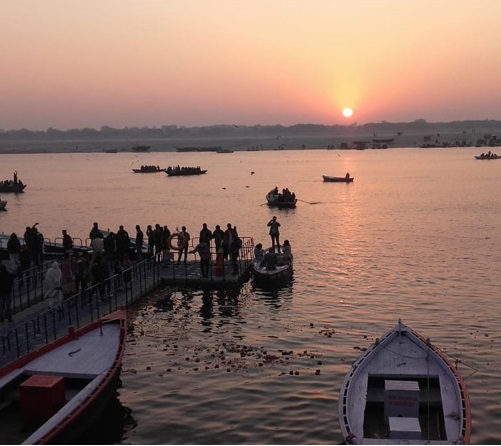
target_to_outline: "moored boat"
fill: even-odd
[[[324,182],[341,182],[348,183],[353,182],[354,178],[355,177],[350,177],[348,173],[347,175],[343,177],[339,177],[322,175]]]
[[[0,411],[0,423],[3,440],[6,444],[72,444],[101,414],[116,393],[126,341],[126,309],[121,309],[78,330],[69,329],[68,335],[19,359],[0,370],[0,391],[2,395],[2,411]]]
[[[271,207],[276,207],[281,209],[284,208],[295,208],[297,203],[297,199],[294,192],[291,193],[288,189],[284,189],[281,194],[278,192],[278,188],[276,187],[266,195],[267,205]]]
[[[466,386],[457,369],[450,363],[445,354],[423,337],[399,321],[396,327],[375,342],[352,366],[341,387],[339,402],[339,418],[343,436],[347,444],[469,444],[471,431],[471,416],[469,399]]]
[[[291,264],[277,265],[274,270],[267,270],[265,266],[261,266],[257,262],[253,262],[252,271],[254,278],[254,280],[262,284],[271,284],[276,283],[280,281],[287,280],[291,278],[293,274],[293,269]]]

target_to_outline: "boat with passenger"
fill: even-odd
[[[19,178],[18,180],[18,174],[16,170],[13,174],[13,179],[11,180],[6,180],[0,181],[0,193],[19,193],[23,192],[26,186]]]
[[[489,151],[487,153],[483,153],[480,155],[475,156],[475,159],[482,160],[493,160],[500,159],[501,157],[501,156],[498,155]]]
[[[3,442],[7,444],[73,444],[101,415],[115,395],[118,387],[126,341],[127,328],[126,323],[126,309],[122,308],[79,329],[69,327],[67,335],[18,359],[0,370],[0,389],[2,397],[0,416],[0,424]]]
[[[352,178],[348,172],[344,177],[340,177],[332,176],[322,175],[324,182],[338,182],[349,183],[353,182],[354,178],[353,176]]]
[[[297,199],[294,192],[290,192],[288,188],[283,189],[281,193],[279,191],[277,187],[273,188],[266,196],[268,206],[272,207],[276,207],[280,209],[285,208],[295,208],[297,203]]]
[[[284,253],[276,246],[273,248],[268,248],[265,252],[264,257],[254,258],[252,266],[252,272],[255,282],[261,285],[269,285],[281,283],[292,278],[293,272],[293,264],[292,259],[287,259]]]
[[[152,173],[165,172],[166,168],[161,168],[157,165],[158,166],[152,165],[141,165],[141,167],[139,168],[134,168],[131,170],[135,173]]]
[[[200,168],[200,166],[193,167],[183,166],[182,167],[178,165],[178,166],[173,167],[169,166],[166,170],[165,168],[165,172],[169,177],[176,176],[180,176],[199,175],[204,174],[208,171]]]
[[[471,432],[471,415],[469,398],[465,383],[459,374],[457,362],[454,366],[442,351],[432,345],[430,341],[408,327],[399,320],[396,326],[373,344],[354,362],[341,387],[339,401],[339,419],[343,436],[347,444],[469,444]]]

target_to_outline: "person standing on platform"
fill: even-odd
[[[210,247],[210,241],[213,237],[212,230],[211,232],[208,228],[206,223],[203,223],[203,227],[199,235],[199,242],[201,243],[203,242],[207,243]]]
[[[138,263],[142,261],[143,259],[143,252],[144,234],[139,224],[135,226],[136,230],[136,259]]]
[[[89,234],[89,238],[91,239],[91,243],[95,238],[104,238],[104,237],[99,228],[97,222],[95,222],[94,221],[93,226]]]
[[[66,251],[72,251],[74,246],[74,243],[72,237],[68,234],[66,229],[63,229],[62,232],[62,238],[63,250]]]
[[[215,247],[216,253],[218,253],[222,247],[224,235],[224,231],[221,229],[220,225],[216,225],[214,230],[212,234],[212,236],[215,242]]]
[[[202,241],[192,250],[188,252],[193,253],[198,253],[200,257],[200,262],[201,274],[203,278],[207,278],[208,276],[211,258],[210,246],[206,241]]]
[[[20,262],[19,258],[21,251],[21,244],[18,238],[16,233],[12,233],[7,242],[7,249],[9,256],[10,265],[10,269],[13,274],[17,274],[20,266]]]
[[[186,264],[187,258],[188,249],[190,237],[190,234],[186,231],[186,227],[182,225],[182,229],[180,233],[180,237],[178,237],[178,258],[177,265],[180,265],[181,259],[184,253],[184,264]]]
[[[272,244],[272,248],[274,251],[275,247],[275,243],[276,243],[278,252],[280,252],[279,233],[280,224],[277,220],[277,216],[273,216],[273,218],[268,222],[267,226],[270,227],[269,234],[271,238]]]
[[[51,266],[47,271],[43,283],[43,292],[44,298],[48,300],[49,309],[53,309],[57,306],[58,311],[62,311],[63,294],[62,289],[62,272],[58,262],[54,261]]]
[[[11,306],[12,296],[12,292],[14,281],[14,276],[7,271],[6,265],[0,263],[0,322],[2,322],[6,317],[10,323],[12,321]]]

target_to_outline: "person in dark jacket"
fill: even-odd
[[[12,292],[14,280],[14,276],[7,271],[5,264],[0,264],[0,321],[3,321],[6,317],[10,323],[12,321],[11,306],[12,296]]]

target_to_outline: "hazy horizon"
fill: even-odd
[[[431,122],[500,119],[501,76],[501,42],[497,34],[498,19],[501,15],[501,2],[486,0],[475,2],[456,0],[405,2],[398,0],[288,0],[243,2],[226,0],[207,2],[195,0],[119,0],[75,2],[66,1],[6,0],[0,20],[0,36],[4,42],[0,78],[0,129],[49,129],[155,127],[166,125],[195,127],[231,124],[242,126],[311,123],[322,125],[344,125],[378,122],[410,122],[418,118]],[[341,111],[351,107],[353,115],[345,118]]]

